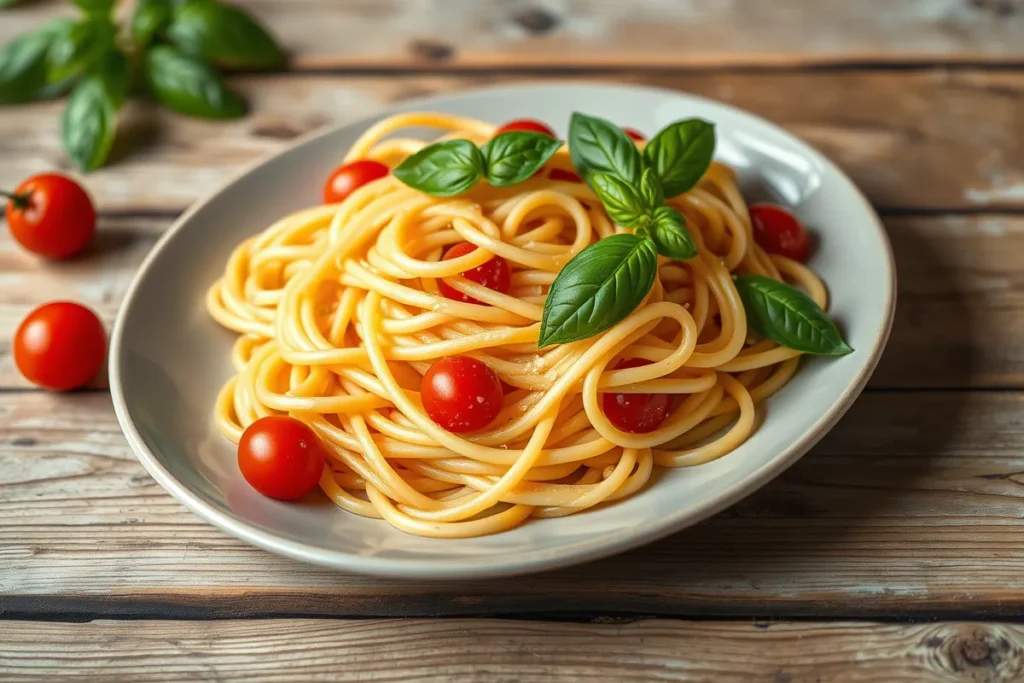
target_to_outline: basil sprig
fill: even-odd
[[[468,191],[483,177],[494,187],[509,187],[529,178],[542,167],[561,146],[561,141],[544,134],[525,131],[510,131],[494,137],[481,148],[468,140],[458,139],[428,145],[402,162],[393,172],[400,181],[422,192],[436,196],[449,197]]]
[[[851,353],[853,349],[847,345],[834,325],[821,308],[805,294],[786,284],[764,276],[756,275],[739,275],[734,278],[735,285],[743,302],[749,324],[759,334],[783,346],[810,354],[830,356],[839,356]]]
[[[13,104],[48,98],[68,91],[72,92],[62,119],[62,140],[69,157],[80,170],[87,171],[105,164],[116,133],[117,113],[136,80],[148,86],[150,93],[165,106],[188,115],[218,119],[234,118],[246,114],[246,102],[229,88],[214,67],[251,68],[278,68],[286,57],[271,35],[245,11],[217,0],[137,0],[129,25],[130,40],[120,38],[113,10],[117,0],[71,0],[83,15],[78,20],[60,19],[0,47],[0,104]],[[11,0],[0,0],[0,8],[12,4]]]

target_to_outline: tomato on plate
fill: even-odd
[[[749,207],[755,241],[768,253],[780,255],[801,262],[806,262],[810,248],[808,232],[796,217],[786,208],[771,203],[759,203]]]
[[[54,302],[36,308],[21,323],[14,336],[13,353],[16,366],[25,378],[42,387],[58,391],[68,391],[85,385],[101,369],[106,351],[106,337],[102,323],[93,311],[78,304],[67,302]]]
[[[68,177],[57,174],[40,174],[32,177],[23,182],[14,192],[7,195],[6,220],[13,237],[25,248],[46,258],[57,260],[66,259],[82,251],[94,237],[96,225],[96,213],[90,197],[80,185]]]
[[[554,130],[546,124],[534,119],[515,119],[504,124],[495,131],[495,136],[512,131],[524,131],[540,133],[552,137],[556,137]]]
[[[509,267],[504,259],[498,256],[494,257],[478,267],[465,271],[461,275],[472,282],[483,285],[489,289],[505,294],[509,292],[511,281],[511,276]],[[438,285],[442,295],[449,299],[466,303],[481,304],[481,302],[460,292],[440,279]],[[477,246],[470,243],[463,242],[450,247],[444,254],[443,259],[448,260],[467,255],[476,250]]]
[[[603,410],[606,416],[615,427],[622,431],[635,434],[649,433],[658,428],[668,415],[670,407],[670,396],[666,394],[652,394],[602,393]],[[652,361],[640,358],[622,359],[614,369],[625,369],[650,365]]]
[[[387,176],[391,170],[385,165],[379,162],[371,160],[357,160],[340,166],[332,172],[323,189],[324,204],[329,204],[341,202],[359,188],[372,181]]]
[[[423,376],[420,389],[423,407],[429,417],[442,428],[455,433],[466,433],[483,429],[495,418],[501,409],[504,392],[501,381],[496,373],[482,361],[466,356],[451,356],[440,359],[432,365]]]
[[[629,137],[635,141],[640,142],[645,142],[647,139],[645,135],[637,130],[630,127],[626,127],[622,129]]]
[[[324,447],[315,433],[307,424],[288,416],[268,416],[257,420],[246,428],[238,444],[238,465],[243,476],[252,487],[265,496],[280,500],[292,501],[302,497],[317,487],[326,462]]]

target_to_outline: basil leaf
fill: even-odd
[[[0,8],[9,7],[14,5],[21,0],[0,0]]]
[[[26,102],[38,99],[39,91],[46,86],[46,59],[55,31],[62,25],[70,25],[70,22],[63,21],[42,30],[24,34],[0,48],[0,104],[10,104]]]
[[[694,187],[699,181],[711,163],[716,143],[714,125],[706,121],[696,118],[676,122],[663,129],[648,143],[644,150],[644,157],[657,174],[661,182],[666,197],[674,197]]]
[[[692,236],[687,229],[684,216],[673,207],[663,206],[655,211],[651,233],[659,254],[677,260],[687,260],[697,256],[697,248]]]
[[[145,74],[150,88],[158,100],[170,108],[181,113],[204,118],[222,119],[239,118],[247,112],[245,102],[227,87],[217,72],[202,62],[182,54],[172,46],[159,45],[149,49],[145,59]]]
[[[115,49],[110,50],[99,59],[91,71],[92,74],[99,76],[108,92],[118,107],[122,103],[130,88],[132,77],[132,65],[125,53]]]
[[[279,67],[285,63],[285,55],[272,37],[261,25],[242,9],[222,4],[213,0],[195,0],[181,6],[167,30],[167,35],[184,53],[219,66],[247,68],[268,68]]]
[[[69,25],[55,34],[48,53],[48,79],[51,83],[60,81],[76,75],[86,69],[108,50],[114,46],[116,27],[107,19],[89,19]]]
[[[138,0],[131,19],[131,33],[134,43],[138,46],[143,48],[149,45],[157,33],[165,29],[170,22],[172,15],[172,5],[170,0]]]
[[[74,4],[85,13],[90,16],[104,17],[109,16],[116,0],[73,0]]]
[[[607,213],[615,223],[624,227],[633,227],[641,222],[641,218],[647,215],[650,210],[638,192],[630,185],[614,175],[603,173],[596,173],[591,176],[591,183],[595,192],[604,206]]]
[[[545,134],[526,131],[512,131],[498,135],[488,141],[481,149],[484,161],[486,179],[493,187],[507,187],[521,182],[529,178],[545,164],[561,147],[562,142]]]
[[[430,145],[409,157],[392,172],[401,182],[422,192],[436,196],[448,197],[460,194],[472,188],[482,178],[484,167],[484,158],[477,146],[468,140],[456,139]]]
[[[802,292],[781,282],[759,275],[741,275],[734,278],[737,290],[743,302],[748,321],[753,329],[763,336],[783,346],[810,354],[833,356],[845,355],[853,351],[843,340],[839,332],[820,307]]]
[[[107,87],[101,75],[91,75],[79,82],[72,92],[62,119],[62,138],[65,149],[76,166],[83,171],[89,171],[101,166],[108,156],[113,143],[116,125],[116,115],[119,102]]]
[[[655,172],[650,168],[645,168],[642,173],[639,188],[639,193],[641,198],[648,208],[652,210],[662,206],[664,203],[664,196],[661,185]]]
[[[587,247],[565,265],[552,284],[544,306],[538,347],[572,342],[588,338],[610,328],[628,316],[643,300],[651,289],[657,270],[657,258],[653,241],[625,233],[607,237]]]
[[[615,175],[635,187],[639,184],[643,167],[643,162],[634,142],[618,127],[603,119],[582,114],[577,112],[572,114],[569,131],[569,147],[573,163],[581,177],[590,184],[590,176],[595,173],[603,173]]]

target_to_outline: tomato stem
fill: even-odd
[[[30,194],[18,194],[0,190],[0,197],[3,197],[7,199],[18,209],[24,209],[30,207]]]

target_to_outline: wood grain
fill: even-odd
[[[415,616],[505,614],[622,614],[852,617],[943,616],[965,618],[1013,616],[1024,610],[1024,521],[1020,514],[1024,489],[1022,392],[931,392],[867,392],[816,449],[765,489],[704,524],[632,553],[571,569],[519,579],[449,583],[383,580],[337,573],[279,558],[234,540],[198,519],[164,493],[137,463],[121,435],[105,393],[0,395],[0,615],[71,618],[95,615],[197,617],[314,615],[333,616]]]
[[[887,72],[868,71],[704,74],[673,74],[646,72],[592,76],[591,80],[613,80],[652,85],[696,93],[734,104],[771,119],[818,147],[846,170],[876,206],[885,211],[930,210],[975,211],[1024,208],[1024,118],[1019,115],[1024,71],[957,71]],[[416,96],[490,84],[509,77],[383,77],[265,75],[236,77],[233,82],[252,102],[253,115],[235,122],[209,122],[178,117],[145,102],[132,102],[124,114],[110,166],[89,175],[88,184],[101,209],[108,212],[178,212],[226,181],[246,165],[285,148],[297,136],[329,124],[339,124],[377,113],[392,103]],[[61,102],[0,109],[0,187],[13,187],[27,173],[69,167],[58,137]]]
[[[863,683],[883,680],[889,683],[1012,681],[1024,675],[1024,628],[1010,624],[956,623],[919,624],[642,621],[623,624],[589,624],[486,620],[411,620],[395,621],[291,620],[245,621],[230,620],[206,622],[148,621],[100,621],[84,624],[0,623],[0,675],[5,681],[58,680],[69,678],[140,683],[177,680],[261,683],[298,680],[425,682],[432,681],[500,681],[524,683],[553,683],[588,680],[748,683],[758,681],[781,683]]]
[[[588,68],[618,66],[712,68],[724,66],[789,67],[851,62],[911,65],[927,61],[955,62],[1020,63],[1024,55],[1019,33],[1024,25],[1024,12],[1015,0],[861,0],[780,0],[767,4],[760,0],[633,0],[627,4],[616,0],[447,0],[438,3],[415,0],[350,0],[342,3],[319,0],[239,0],[270,27],[294,57],[294,67],[301,69],[385,69],[410,70],[518,68]],[[0,43],[69,10],[54,0],[30,3],[5,11],[0,26]]]

